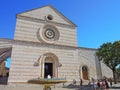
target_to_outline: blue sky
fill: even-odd
[[[77,29],[78,45],[80,47],[97,48],[101,45],[106,42],[113,42],[119,40],[120,40],[120,0],[0,0],[0,38],[8,38],[13,39],[14,37],[15,28],[16,22],[16,14],[30,10],[36,8],[41,7],[45,5],[51,4],[53,6],[67,17],[74,23],[77,25]],[[8,65],[9,67],[9,64]]]
[[[14,34],[16,22],[16,14],[23,12],[46,5],[50,4],[60,11],[62,13],[78,26],[77,28],[78,46],[80,47],[97,48],[102,44],[105,42],[113,42],[117,40],[120,40],[120,0],[0,0],[0,38],[9,38],[13,39],[14,38]]]

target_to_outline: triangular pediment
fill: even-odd
[[[46,20],[50,22],[62,24],[69,25],[76,27],[77,26],[73,23],[61,13],[54,8],[53,6],[49,5],[39,8],[35,9],[25,12],[19,14],[17,14],[25,17],[34,18],[32,19],[36,18],[34,19],[39,19],[45,21]],[[52,16],[52,20],[50,20],[49,21],[48,16]]]

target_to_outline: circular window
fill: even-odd
[[[47,18],[49,20],[53,20],[53,16],[52,15],[48,15]]]
[[[45,30],[44,35],[47,37],[45,38],[52,39],[55,37],[55,33],[53,29],[49,28]]]
[[[40,34],[40,35],[43,41],[48,43],[52,43],[58,40],[59,38],[59,34],[60,36],[58,29],[52,25],[45,25],[42,29],[41,27]]]

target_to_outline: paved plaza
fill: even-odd
[[[0,90],[43,90],[43,86],[39,85],[29,84],[30,85],[26,84],[22,85],[23,84],[19,85],[15,84],[17,85],[0,85]],[[92,87],[86,86],[78,86],[70,87],[72,86],[68,86],[66,87],[62,88],[64,87],[52,87],[52,90],[93,90]],[[112,88],[108,89],[111,90],[120,90],[120,83],[118,84],[114,84]]]

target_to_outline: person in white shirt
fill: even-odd
[[[52,77],[49,75],[46,77],[49,79]]]

